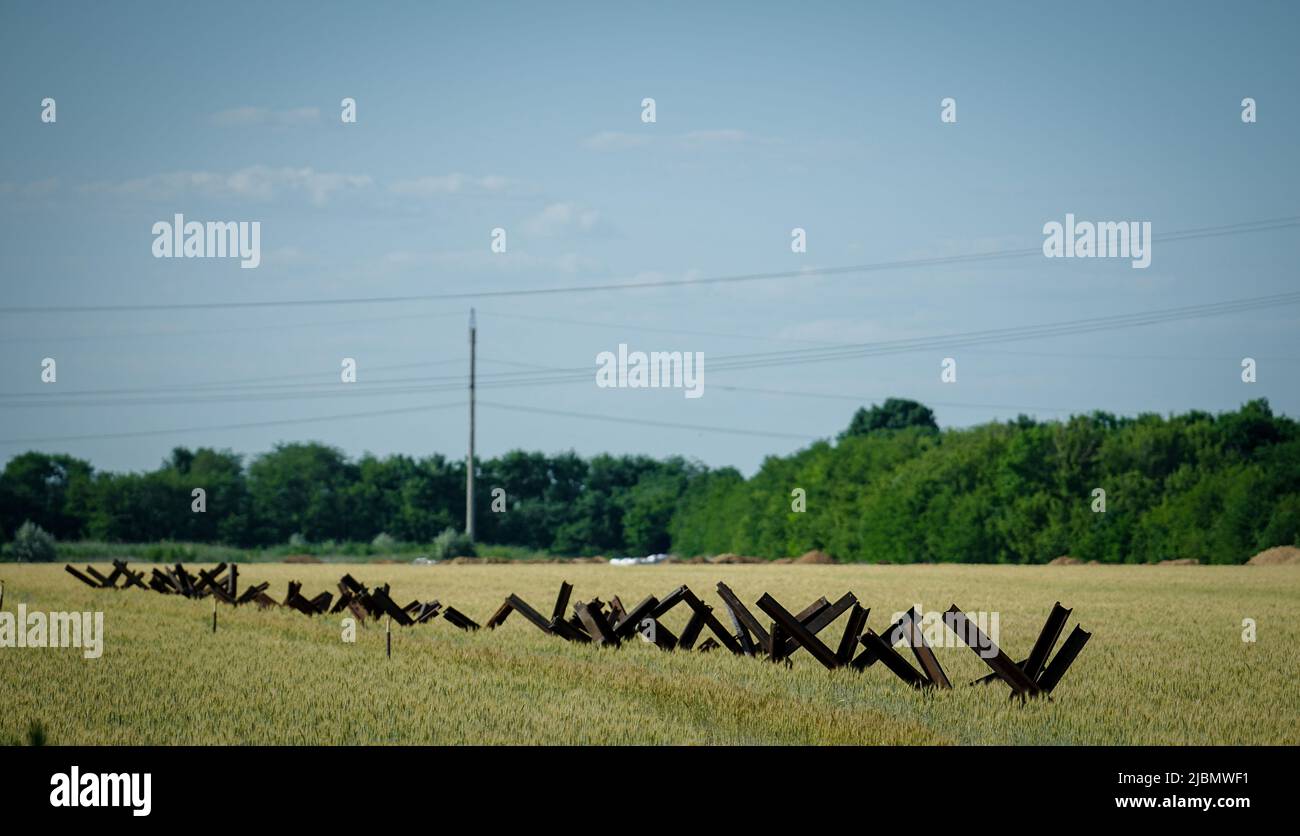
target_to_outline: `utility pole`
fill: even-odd
[[[469,435],[466,482],[466,534],[472,543],[475,538],[474,501],[475,403],[476,328],[475,308],[471,308],[469,322],[470,370],[469,377]]]

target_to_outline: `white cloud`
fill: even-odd
[[[590,150],[605,151],[621,150],[649,145],[653,139],[649,133],[643,134],[636,134],[612,131],[603,131],[583,140],[582,145]]]
[[[581,145],[589,150],[608,152],[648,147],[652,145],[666,146],[681,149],[696,149],[708,147],[724,147],[745,144],[773,144],[780,141],[754,135],[744,130],[730,128],[697,130],[676,134],[656,134],[651,127],[644,132],[626,132],[604,131],[583,139]]]
[[[20,195],[24,197],[48,197],[60,189],[60,182],[58,178],[47,178],[41,180],[20,184],[12,182],[0,182],[0,194]]]
[[[159,200],[172,199],[191,194],[217,198],[235,198],[264,202],[290,195],[306,195],[314,205],[324,205],[334,194],[369,189],[374,183],[369,175],[317,171],[309,167],[297,168],[275,168],[258,165],[226,173],[199,171],[181,171],[158,174],[117,182],[98,182],[83,187],[86,192],[136,196]]]
[[[263,256],[263,264],[269,264],[273,266],[288,266],[314,264],[320,262],[320,258],[295,246],[287,246],[267,251]]]
[[[318,107],[306,107],[278,110],[262,107],[245,106],[221,111],[213,114],[208,118],[211,124],[222,127],[268,126],[279,127],[291,127],[319,123],[321,115]]]
[[[481,185],[485,190],[492,191],[502,191],[511,185],[511,181],[502,176],[496,175],[489,175],[479,179]]]
[[[601,217],[597,210],[570,202],[549,204],[538,214],[525,222],[525,229],[529,234],[541,237],[548,237],[571,232],[588,233],[601,229]]]
[[[427,176],[395,180],[386,187],[391,193],[405,196],[428,197],[459,194],[494,193],[504,192],[511,184],[511,180],[499,175],[489,175],[481,177],[475,177],[459,173]]]
[[[868,319],[846,318],[824,318],[785,325],[777,331],[776,338],[783,340],[824,344],[845,343],[855,344],[904,339],[917,336],[916,329],[894,322],[887,323]]]
[[[153,174],[123,180],[82,183],[74,188],[82,194],[103,195],[159,201],[170,201],[191,196],[219,199],[231,199],[262,203],[304,197],[314,205],[323,206],[338,197],[367,197],[371,200],[398,197],[418,198],[508,196],[520,189],[518,182],[499,175],[473,176],[457,173],[397,179],[380,185],[370,174],[320,171],[310,167],[278,167],[255,165],[230,171],[183,170]],[[24,183],[0,182],[0,194],[44,196],[59,190],[59,180]],[[590,224],[590,215],[582,214],[573,219],[580,229]]]
[[[602,263],[590,257],[575,253],[566,253],[556,256],[547,256],[518,252],[499,254],[491,253],[485,244],[483,250],[430,252],[424,251],[393,251],[383,255],[383,263],[391,269],[402,270],[410,268],[441,268],[510,274],[523,273],[531,276],[548,273],[570,275],[598,272],[603,269]]]
[[[692,145],[711,145],[745,143],[755,139],[745,131],[734,129],[716,129],[714,130],[703,130],[688,132],[680,137],[681,142]]]

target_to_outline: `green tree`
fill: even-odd
[[[62,454],[55,455],[29,451],[9,459],[0,478],[3,502],[0,506],[0,523],[7,536],[12,536],[23,521],[30,520],[58,539],[76,539],[85,533],[92,508],[91,486],[92,468],[87,462]]]
[[[350,486],[358,480],[358,465],[348,463],[341,450],[317,443],[279,444],[270,452],[256,458],[249,468],[248,481],[256,540],[265,543],[285,543],[292,534],[299,533],[312,542],[347,539],[349,535],[365,531],[371,527],[369,520],[353,519]],[[363,539],[368,540],[378,533],[377,528]]]
[[[938,427],[932,410],[918,402],[907,399],[889,398],[882,404],[858,409],[846,430],[840,434],[840,439],[864,435],[882,430],[899,430],[911,427],[920,427],[937,433]]]

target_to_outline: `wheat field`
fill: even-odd
[[[22,742],[35,722],[53,744],[1300,744],[1300,690],[1295,681],[1300,633],[1293,611],[1300,598],[1300,567],[1104,566],[1040,567],[938,566],[666,565],[634,567],[563,564],[437,565],[250,564],[240,568],[242,584],[271,581],[271,597],[282,599],[288,580],[301,580],[306,596],[330,590],[345,571],[372,587],[388,582],[398,603],[436,598],[482,623],[511,591],[548,613],[561,579],[574,583],[574,601],[618,595],[627,606],[685,583],[721,612],[714,585],[723,579],[748,603],[769,591],[794,611],[821,595],[833,599],[850,590],[871,610],[868,624],[879,632],[892,614],[919,603],[927,612],[951,606],[999,613],[1000,643],[1013,658],[1024,658],[1054,601],[1075,609],[1066,631],[1078,622],[1094,636],[1049,701],[1010,701],[1006,687],[965,687],[988,668],[965,646],[935,649],[956,688],[942,692],[914,692],[882,667],[828,672],[801,650],[789,668],[718,651],[666,653],[636,640],[616,650],[574,645],[542,634],[516,613],[499,630],[462,633],[445,620],[393,631],[393,657],[386,659],[383,624],[360,626],[355,643],[342,641],[341,615],[309,618],[294,611],[220,607],[218,633],[211,633],[211,603],[140,591],[92,590],[53,565],[0,564],[5,611],[104,611],[104,654],[89,660],[77,649],[0,648],[0,742]],[[678,632],[687,617],[680,606],[664,622]],[[1243,642],[1243,618],[1257,623],[1257,641]],[[834,646],[843,617],[822,635]]]

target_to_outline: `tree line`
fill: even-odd
[[[1205,412],[1119,417],[1102,412],[1045,422],[1027,418],[940,431],[929,408],[913,401],[893,399],[857,411],[845,432],[785,456],[770,456],[750,479],[731,467],[712,469],[682,458],[513,452],[477,462],[476,516],[480,541],[564,554],[735,553],[777,558],[820,548],[843,562],[1043,562],[1062,555],[1104,562],[1140,562],[1189,557],[1212,563],[1237,563],[1270,546],[1296,544],[1300,528],[1300,433],[1294,420],[1273,413],[1264,399],[1216,416]],[[156,470],[137,473],[104,472],[73,456],[28,452],[9,460],[0,478],[0,534],[7,540],[28,519],[62,540],[88,539],[115,542],[189,541],[258,548],[290,542],[369,542],[382,535],[401,542],[426,543],[463,523],[465,463],[438,455],[352,458],[319,443],[287,443],[249,459],[228,450],[176,448]],[[204,491],[204,512],[194,511],[196,487]]]

